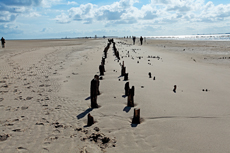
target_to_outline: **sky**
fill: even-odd
[[[56,38],[62,38],[67,37],[69,38],[91,36],[91,37],[98,36],[160,36],[183,35],[201,34],[230,33],[230,0],[143,0],[0,0],[0,37],[4,37],[6,39],[33,39]]]

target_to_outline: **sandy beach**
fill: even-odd
[[[166,40],[148,40],[141,46],[138,40],[134,46],[131,39],[114,39],[121,58],[119,62],[114,55],[112,44],[108,51],[108,56],[105,61],[105,74],[100,82],[100,94],[96,100],[100,107],[96,109],[90,109],[90,82],[95,74],[99,75],[99,69],[104,49],[108,43],[107,39],[61,39],[59,40],[16,40],[6,41],[6,48],[0,48],[0,152],[8,153],[17,152],[40,153],[50,152],[59,153],[67,152],[74,153],[99,153],[103,152],[116,153],[206,153],[229,152],[230,148],[230,95],[230,42],[218,41],[188,41]],[[123,61],[128,74],[130,87],[135,86],[134,107],[127,107],[127,99],[124,88],[126,82],[121,75],[121,65]],[[140,108],[141,124],[131,124],[135,108]],[[88,112],[94,117],[95,123],[91,126],[86,126]],[[175,84],[177,86],[176,93],[172,92]],[[149,78],[148,72],[153,76]]]

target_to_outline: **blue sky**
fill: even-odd
[[[230,33],[230,0],[214,0],[210,1],[206,0],[74,0],[0,0],[0,36],[9,39],[31,39],[54,38],[72,37],[95,36],[130,36],[134,35],[139,36],[184,35],[197,34],[224,33]]]

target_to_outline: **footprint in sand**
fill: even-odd
[[[10,124],[6,124],[3,126],[13,126],[15,124],[12,124],[8,123]]]
[[[0,102],[2,102],[4,99],[5,98],[0,98]]]
[[[27,97],[26,100],[30,100],[34,97]]]
[[[49,137],[45,139],[45,141],[49,140],[54,141],[52,140],[57,140],[59,138],[56,136],[49,136]]]
[[[25,110],[29,108],[27,106],[23,106],[22,108],[21,106],[21,110]]]
[[[34,125],[44,125],[44,123],[37,123]]]
[[[26,148],[22,147],[18,147],[17,150],[20,152],[29,152]]]
[[[4,141],[7,140],[8,136],[9,138],[9,134],[2,134],[4,135],[0,135],[0,141]]]
[[[59,109],[63,106],[59,105],[54,109]]]
[[[50,151],[46,148],[43,148],[41,152],[42,153],[48,153]]]
[[[16,129],[14,130],[11,131],[18,132],[22,132],[21,129]]]

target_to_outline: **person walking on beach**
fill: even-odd
[[[143,41],[143,37],[141,35],[140,40],[142,46]]]
[[[2,48],[5,48],[5,40],[2,36],[1,40]]]
[[[135,45],[135,41],[136,37],[134,36],[132,37],[133,41],[133,45]]]

